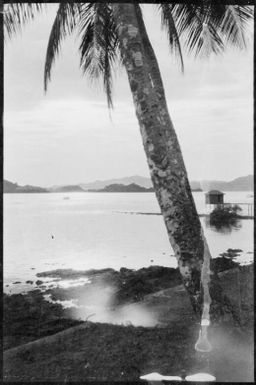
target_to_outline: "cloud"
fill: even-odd
[[[59,170],[61,166],[63,181],[84,180],[82,164],[86,164],[86,180],[132,174],[141,174],[148,175],[148,171],[130,90],[125,69],[118,70],[114,80],[114,109],[110,118],[101,84],[91,84],[83,78],[79,69],[78,42],[69,37],[63,44],[62,53],[54,65],[51,82],[47,96],[43,92],[43,66],[50,29],[57,5],[48,5],[49,13],[29,24],[20,35],[5,47],[5,133],[4,138],[5,150],[5,170],[10,179],[24,174],[24,168],[32,170],[26,175],[30,184],[35,180],[46,184],[59,177]],[[248,174],[252,167],[253,75],[253,52],[252,45],[244,52],[228,49],[226,54],[219,57],[213,56],[207,61],[195,60],[191,57],[185,57],[185,75],[181,74],[170,53],[166,36],[161,30],[160,23],[155,21],[158,14],[156,7],[143,4],[146,26],[157,57],[162,75],[171,116],[179,138],[188,170],[193,179],[208,176],[207,167],[211,169],[211,176],[231,179],[239,172]],[[38,171],[33,172],[35,158],[37,164],[41,164],[42,173],[38,176]],[[224,168],[220,160],[227,159],[227,152],[230,160]],[[237,148],[239,142],[239,159],[233,149]],[[198,171],[203,165],[200,156],[204,158],[204,171]]]
[[[75,183],[79,180],[83,181],[97,178],[99,172],[102,178],[123,175],[125,170],[133,175],[137,167],[144,175],[147,171],[146,161],[143,151],[142,144],[133,106],[128,103],[119,102],[109,118],[109,112],[104,102],[90,102],[79,99],[46,101],[34,108],[26,111],[18,111],[14,114],[7,111],[5,115],[5,133],[4,137],[5,153],[5,168],[6,174],[15,175],[15,181],[24,178],[24,168],[29,169],[30,173],[26,172],[26,179],[32,176],[35,170],[34,163],[36,157],[38,165],[41,159],[42,174],[35,174],[33,178],[39,185],[41,180],[46,185],[60,183]],[[59,180],[61,167],[62,174]],[[48,170],[50,162],[52,167]]]

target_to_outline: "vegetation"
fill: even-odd
[[[18,294],[9,295],[5,294],[3,296],[3,306],[4,310],[3,315],[3,350],[16,346],[17,346],[42,337],[53,334],[70,327],[80,324],[82,321],[71,319],[70,315],[63,311],[62,305],[56,303],[52,304],[45,300],[40,290],[35,290],[30,292],[26,295]]]
[[[90,192],[125,192],[123,193],[130,192],[154,192],[154,189],[152,188],[146,188],[138,185],[134,183],[132,183],[128,185],[118,184],[111,184],[106,186],[102,189],[93,189],[87,190]]]
[[[17,183],[13,183],[6,180],[4,180],[3,183],[3,192],[6,193],[46,193],[49,191],[46,189],[41,187],[28,185],[23,186],[19,186]]]
[[[221,283],[230,294],[239,304],[247,330],[238,330],[229,322],[221,326],[215,325],[210,328],[209,337],[214,349],[208,356],[194,352],[194,344],[198,337],[199,326],[195,321],[192,309],[184,291],[178,291],[174,288],[162,291],[156,296],[152,295],[147,301],[153,310],[157,309],[165,323],[165,327],[140,327],[108,324],[104,323],[83,322],[69,318],[71,314],[68,309],[63,310],[59,304],[52,304],[45,300],[39,290],[31,292],[26,295],[3,295],[4,311],[4,350],[13,347],[18,347],[4,352],[4,380],[29,382],[34,381],[137,381],[140,375],[156,371],[168,375],[180,375],[184,369],[187,374],[205,371],[209,372],[209,361],[211,373],[221,382],[253,381],[253,341],[252,337],[254,313],[253,290],[253,266],[244,266],[237,269],[223,268],[222,261],[229,259],[217,257]],[[151,267],[137,271],[122,269],[114,277],[129,277],[122,293],[132,291],[133,285],[132,275],[150,283],[150,277],[158,282],[157,290],[165,289],[165,285],[161,288],[161,277],[167,277],[162,281],[171,285],[169,268]],[[56,270],[52,276],[61,276],[61,270]],[[102,274],[113,274],[113,271],[104,270]],[[24,345],[25,342],[37,340],[34,344]],[[79,272],[75,271],[72,277],[79,277]],[[68,277],[68,271],[64,269],[63,276]],[[94,271],[90,276],[96,276],[100,272]],[[65,329],[64,333],[53,334]],[[123,294],[124,302],[128,298]],[[45,339],[38,340],[39,336]],[[174,306],[175,302],[180,306]]]
[[[188,324],[182,320],[175,327],[161,328],[148,328],[95,323],[88,322],[78,327],[68,330],[63,334],[56,335],[30,346],[22,346],[15,350],[6,352],[4,356],[5,361],[3,377],[4,381],[29,383],[38,381],[43,383],[52,382],[92,382],[125,383],[138,382],[141,375],[157,371],[164,375],[181,375],[184,371],[186,375],[201,372],[209,372],[217,377],[219,383],[253,382],[253,342],[250,335],[241,333],[229,326],[221,329],[216,326],[213,330],[212,342],[215,348],[211,355],[195,354],[193,342],[198,338],[198,331],[193,323]]]
[[[204,258],[204,253],[207,248],[189,184],[186,170],[178,140],[168,111],[164,88],[156,56],[150,42],[144,22],[141,5],[133,3],[60,3],[50,34],[46,56],[44,78],[45,90],[51,78],[51,71],[55,60],[60,51],[62,41],[70,33],[78,30],[80,41],[80,62],[82,71],[92,79],[102,77],[109,107],[113,106],[112,95],[112,74],[115,63],[121,63],[126,70],[153,185],[165,223],[170,242],[177,258],[184,284],[189,294],[195,312],[201,314],[202,302],[201,269]],[[199,56],[208,57],[211,53],[219,54],[229,45],[241,48],[246,48],[246,28],[254,13],[249,6],[227,5],[214,1],[203,1],[195,4],[175,4],[161,3],[157,5],[163,26],[166,30],[172,53],[177,55],[182,71],[184,67],[180,37],[184,37],[185,48]],[[8,5],[10,12],[4,14],[6,36],[11,36],[24,22],[33,17],[36,12],[43,7],[39,3],[30,4],[14,3]]]
[[[227,270],[239,267],[239,263],[235,260],[237,256],[239,256],[242,251],[241,249],[230,249],[230,248],[225,252],[220,254],[220,256],[211,260],[211,268],[215,273],[219,273]]]
[[[61,269],[43,272],[36,275],[43,277],[72,280],[84,277],[88,277],[92,283],[68,288],[50,288],[41,293],[42,281],[36,290],[29,291],[26,295],[18,294],[8,295],[4,294],[3,299],[4,316],[3,321],[3,344],[4,350],[42,337],[48,336],[81,323],[80,319],[75,319],[75,314],[71,308],[64,309],[58,301],[64,301],[77,299],[77,304],[83,306],[86,302],[91,303],[90,296],[100,285],[104,293],[105,288],[110,286],[115,288],[114,299],[111,304],[113,308],[143,301],[152,295],[151,303],[160,306],[161,302],[165,313],[171,312],[175,319],[185,318],[189,312],[184,296],[178,298],[176,291],[169,291],[183,283],[178,269],[156,266],[136,270],[121,268],[119,272],[112,269],[81,271],[69,269]],[[224,279],[221,284],[227,285],[229,291],[233,291],[232,295],[237,299],[236,290],[241,290],[245,292],[243,310],[246,315],[243,322],[252,322],[253,318],[253,281],[252,277],[253,271],[253,266],[241,266],[234,260],[242,250],[236,249],[229,249],[224,253],[220,254],[220,257],[212,259],[211,269],[218,273],[232,272],[235,268],[239,268],[241,277],[239,285],[246,285],[250,289],[240,289],[234,279],[234,275],[230,274],[228,282]],[[154,300],[154,294],[168,289],[168,295],[158,296]],[[44,295],[50,296],[53,303],[45,299]],[[168,297],[172,304],[168,304]]]
[[[210,225],[219,228],[232,225],[232,227],[236,225],[239,218],[240,217],[238,213],[242,211],[241,207],[237,205],[229,205],[231,206],[217,207],[210,213]]]
[[[52,299],[57,300],[63,300],[77,298],[81,298],[81,291],[83,292],[82,297],[88,297],[91,292],[91,285],[98,285],[104,288],[104,287],[111,286],[115,288],[115,300],[112,306],[117,306],[142,300],[146,295],[168,288],[176,286],[182,283],[180,274],[178,269],[159,266],[152,266],[136,270],[121,268],[119,272],[112,269],[92,270],[83,272],[69,269],[65,270],[54,270],[51,272],[44,272],[37,274],[38,276],[65,278],[69,279],[83,277],[88,277],[91,283],[90,285],[86,285],[81,289],[81,287],[76,287],[67,289],[61,288],[50,289],[45,292],[51,295]]]

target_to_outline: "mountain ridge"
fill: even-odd
[[[108,185],[102,189],[93,189],[87,191],[89,192],[122,192],[126,193],[139,192],[154,192],[154,191],[153,187],[149,188],[146,188],[134,183],[132,183],[128,185],[120,184],[112,184]]]
[[[65,185],[63,186],[57,186],[51,187],[47,190],[52,193],[65,192],[84,192],[85,190],[79,185]]]
[[[214,189],[226,191],[253,191],[254,187],[254,179],[253,175],[248,174],[250,175],[239,177],[227,182],[226,181],[210,180],[205,180],[201,181],[201,186],[203,190],[210,190]]]
[[[3,180],[3,192],[6,193],[48,193],[49,191],[48,189],[37,186],[27,185],[21,186],[16,183],[11,182],[7,180]]]
[[[217,189],[227,191],[253,191],[254,181],[253,175],[250,174],[248,175],[236,178],[230,181],[213,180],[191,181],[190,182],[191,189],[202,189],[203,191],[207,191],[213,189]],[[79,184],[82,188],[86,190],[93,189],[104,189],[107,185],[116,184],[122,184],[127,185],[133,183],[137,184],[142,187],[147,188],[152,188],[152,183],[150,178],[135,175],[130,177],[118,178],[106,180],[97,180],[93,182],[87,183],[83,183]]]
[[[214,189],[226,191],[253,191],[254,183],[254,176],[250,174],[248,175],[236,178],[230,181],[212,180],[190,181],[190,185],[192,190],[201,189],[204,191],[206,191]],[[97,180],[93,182],[89,183],[83,183],[79,184],[84,190],[95,189],[103,189],[107,186],[113,184],[121,184],[128,185],[134,183],[142,187],[147,188],[152,188],[152,183],[150,178],[133,175],[135,176],[128,177],[105,180]]]
[[[119,184],[128,185],[133,183],[145,188],[150,188],[152,187],[152,183],[150,179],[150,178],[137,175],[133,175],[133,176],[124,177],[105,180],[95,180],[94,182],[84,183],[80,183],[79,186],[86,190],[89,189],[100,189],[104,188],[108,185],[115,184]]]
[[[11,182],[7,180],[3,180],[3,193],[42,193],[65,192],[87,192],[95,190],[101,190],[111,185],[120,185],[127,186],[134,184],[145,189],[152,189],[152,183],[150,178],[134,175],[134,176],[119,178],[104,180],[97,180],[93,182],[70,185],[56,185],[48,188],[44,188],[30,185],[20,186],[16,183]],[[248,175],[236,178],[230,181],[207,180],[197,181],[190,181],[190,185],[192,190],[202,189],[204,191],[215,189],[223,191],[254,191],[254,176],[250,174]],[[123,188],[121,186],[121,191],[125,192]]]

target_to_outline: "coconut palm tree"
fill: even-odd
[[[44,85],[46,91],[51,77],[51,71],[55,60],[60,50],[63,39],[76,29],[80,35],[80,61],[82,72],[91,78],[102,77],[109,108],[113,106],[112,95],[112,75],[115,63],[120,62],[126,70],[149,168],[155,192],[165,223],[169,239],[176,256],[180,272],[195,312],[200,315],[202,311],[203,293],[210,300],[207,286],[202,287],[202,279],[207,283],[209,274],[206,261],[209,257],[209,252],[194,203],[181,150],[169,113],[158,63],[144,24],[141,5],[132,3],[60,3],[50,34],[45,62]],[[181,38],[186,48],[197,56],[208,56],[212,53],[217,54],[223,52],[226,46],[231,45],[241,48],[246,48],[246,27],[253,15],[251,7],[246,6],[224,5],[216,1],[207,0],[193,4],[173,4],[165,3],[157,5],[163,25],[167,32],[171,50],[178,57],[182,71],[184,67],[181,43]],[[10,5],[10,12],[5,14],[5,32],[11,36],[23,22],[33,17],[36,12],[43,7],[37,3],[24,5],[17,3]],[[212,279],[209,289],[212,301],[211,312],[216,315],[220,311],[229,312],[230,303],[222,295],[216,279]]]

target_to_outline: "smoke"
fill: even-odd
[[[115,307],[114,304],[116,288],[109,285],[100,284],[94,285],[85,292],[80,294],[76,307],[72,309],[72,317],[83,320],[89,320],[95,322],[128,325],[151,327],[155,326],[158,322],[157,315],[151,311],[144,305],[136,303],[128,304]]]
[[[131,324],[135,326],[153,327],[153,326],[157,325],[158,321],[156,315],[152,313],[144,306],[140,304],[132,304],[126,305],[120,307],[110,314],[110,322],[116,324]]]

